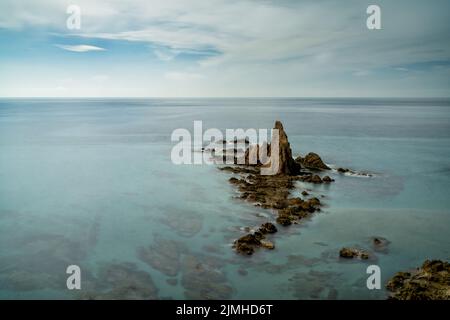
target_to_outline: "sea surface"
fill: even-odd
[[[397,272],[420,266],[425,259],[450,259],[450,101],[441,99],[228,99],[0,99],[0,299],[83,299],[87,298],[166,299],[386,299],[384,284]],[[293,197],[307,188],[325,204],[322,210],[303,223],[280,229],[271,239],[277,247],[273,250],[258,249],[251,257],[237,255],[232,248],[233,240],[245,234],[245,227],[257,227],[263,222],[275,220],[275,213],[241,201],[235,188],[227,180],[232,176],[213,165],[176,165],[171,162],[172,131],[182,127],[192,132],[195,119],[203,121],[203,129],[272,128],[276,119],[282,121],[295,156],[316,151],[328,165],[373,173],[372,177],[341,175],[334,171],[328,174],[337,181],[329,185],[312,185],[298,182]],[[368,261],[344,261],[337,256],[343,246],[357,246],[373,252],[374,258]],[[366,285],[368,265],[380,266],[382,286],[380,290],[369,290]],[[81,268],[81,290],[68,290],[66,269],[71,264]],[[372,236],[384,237],[390,241],[387,251],[375,252],[371,246]]]

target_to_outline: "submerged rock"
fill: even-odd
[[[183,260],[182,265],[183,274],[181,279],[181,283],[185,290],[185,295],[187,299],[206,300],[206,299],[219,300],[227,299],[231,298],[233,290],[229,284],[225,273],[222,271],[223,261],[219,259],[214,259],[205,257],[190,255],[186,255]]]
[[[303,158],[300,156],[295,159],[295,162],[299,163],[301,166],[309,169],[322,170],[330,170],[330,169],[322,160],[318,154],[311,152],[310,152]]]
[[[414,271],[410,272],[400,272],[390,279],[386,286],[388,290],[392,292],[391,299],[406,300],[450,300],[450,263],[438,260],[426,260],[421,267]]]
[[[135,300],[139,299],[146,300],[158,298],[158,290],[149,274],[139,269],[135,264],[122,262],[124,263],[114,263],[101,265],[98,277],[98,282],[102,287],[95,287],[93,291],[88,290],[80,295],[80,299],[121,300]]]
[[[390,241],[385,238],[377,236],[371,238],[371,242],[372,246],[375,251],[380,252],[386,253],[388,249],[388,245],[390,244]]]
[[[167,212],[164,217],[161,218],[161,222],[165,224],[174,230],[180,235],[186,237],[191,237],[195,235],[200,232],[203,226],[203,218],[201,215],[194,212],[184,212],[181,214],[178,212]]]
[[[155,238],[154,244],[148,247],[142,247],[137,250],[137,253],[140,260],[146,263],[153,268],[163,273],[168,276],[175,276],[178,274],[180,267],[180,258],[183,251],[185,251],[185,248],[182,244],[172,240],[163,239],[159,238]]]

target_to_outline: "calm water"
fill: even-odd
[[[450,259],[450,102],[441,100],[295,99],[33,99],[15,100],[1,99],[0,104],[0,298],[164,298],[192,298],[385,299],[385,290],[369,291],[366,287],[366,269],[369,264],[380,265],[383,284],[396,272],[418,266],[427,258]],[[299,183],[294,195],[309,187],[314,195],[324,195],[325,209],[300,225],[282,229],[272,238],[276,246],[274,251],[260,250],[250,258],[237,255],[231,250],[232,240],[242,235],[244,226],[256,226],[275,217],[272,212],[235,199],[236,192],[227,181],[230,175],[212,166],[176,166],[170,161],[171,133],[176,128],[193,129],[193,120],[202,120],[204,128],[271,128],[276,119],[281,120],[289,137],[294,155],[317,151],[328,164],[373,172],[373,178],[332,175],[336,182],[328,186],[313,186]],[[376,253],[376,260],[369,262],[343,262],[336,257],[342,246],[355,245],[370,249],[369,237],[377,235],[391,240],[388,253]],[[66,267],[71,264],[80,265],[82,272],[82,291],[66,290]]]

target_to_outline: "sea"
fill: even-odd
[[[450,260],[450,99],[384,98],[170,98],[33,98],[15,99],[1,98],[0,103],[0,299],[386,299],[390,293],[384,288],[387,282],[396,272],[414,269],[428,259]],[[321,200],[323,208],[306,220],[288,227],[278,226],[278,232],[268,237],[276,245],[274,250],[259,249],[251,256],[238,255],[232,248],[234,240],[267,221],[275,221],[276,213],[241,200],[235,187],[227,181],[233,174],[219,170],[215,164],[175,164],[170,157],[176,143],[170,138],[175,129],[185,129],[193,134],[195,121],[202,121],[203,129],[271,129],[277,119],[283,123],[294,156],[315,152],[333,169],[341,167],[372,175],[341,174],[334,170],[327,172],[336,182],[316,185],[297,181],[291,197],[299,197],[304,189]],[[338,257],[342,247],[359,247],[372,253],[370,260],[348,260]],[[367,285],[373,265],[379,267],[380,288]],[[382,251],[372,246],[373,237],[383,237],[390,242]],[[75,280],[68,266],[76,266],[80,272]]]

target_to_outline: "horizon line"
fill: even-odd
[[[167,96],[60,96],[21,96],[23,97],[15,96],[0,96],[0,99],[450,99],[450,96],[411,96],[407,97],[403,96],[329,96],[324,97],[316,96],[179,96],[175,97]]]

